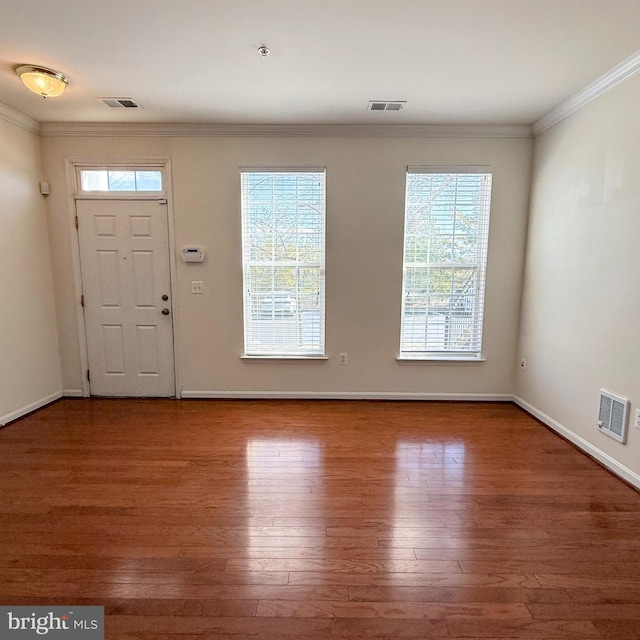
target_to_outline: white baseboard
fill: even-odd
[[[0,426],[3,426],[22,417],[47,405],[61,398],[63,395],[62,391],[50,395],[37,401],[23,407],[17,410],[0,417]]]
[[[513,401],[524,410],[552,429],[592,457],[613,473],[635,487],[640,489],[640,476],[617,461],[552,418],[528,403],[518,396],[513,396]]]
[[[351,392],[285,391],[274,392],[252,391],[207,391],[183,390],[179,396],[183,399],[315,399],[340,400],[389,400],[412,401],[463,401],[492,402],[513,402],[513,396],[509,394],[483,394],[461,393],[411,393],[389,392]]]
[[[85,397],[82,389],[64,389],[62,392],[63,397],[81,397],[79,398]]]

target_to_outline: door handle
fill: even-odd
[[[163,308],[161,312],[165,316],[170,314],[170,310],[167,308]]]

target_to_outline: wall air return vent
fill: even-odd
[[[107,106],[111,108],[124,108],[128,109],[133,108],[141,108],[140,105],[130,98],[112,98],[109,97],[105,98],[98,98],[98,100]]]
[[[599,430],[614,439],[624,444],[626,442],[629,405],[629,400],[605,390],[600,390],[599,411],[597,425]]]
[[[372,111],[399,111],[403,109],[406,104],[406,101],[370,101],[367,106],[367,110]]]

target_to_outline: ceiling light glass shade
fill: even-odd
[[[59,72],[48,68],[30,65],[19,65],[15,70],[20,77],[27,88],[45,98],[50,97],[55,97],[61,95],[69,82],[67,78]]]

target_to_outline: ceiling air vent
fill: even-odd
[[[600,390],[600,399],[598,420],[597,425],[600,431],[620,442],[624,444],[626,441],[629,406],[629,400],[605,390]]]
[[[403,109],[406,104],[406,101],[370,101],[367,106],[367,110],[372,111],[399,111]]]
[[[99,98],[97,99],[110,108],[141,108],[140,105],[130,98]]]

